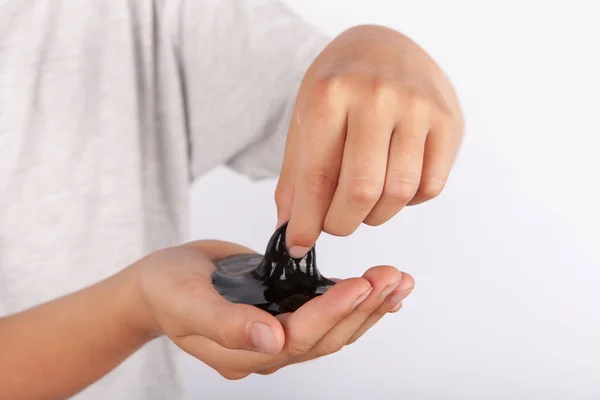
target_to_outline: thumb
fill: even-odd
[[[256,351],[268,354],[276,354],[280,352],[285,342],[285,336],[283,328],[278,320],[268,313],[254,306],[230,303],[211,287],[202,303],[201,309],[196,313],[194,327],[196,333],[211,340],[228,349],[232,349]]]
[[[195,334],[202,336],[226,348],[257,351],[269,354],[276,354],[280,352],[285,342],[285,335],[282,325],[274,316],[254,306],[232,303],[226,299],[214,288],[210,274],[214,267],[210,266],[204,270],[206,274],[203,279],[195,280],[190,290],[179,290],[178,295],[169,297],[171,302],[175,302],[174,307],[188,324],[188,328]],[[253,253],[250,249],[228,242],[209,240],[187,243],[185,247],[198,251],[211,263],[215,260],[224,258],[234,254],[244,254]]]

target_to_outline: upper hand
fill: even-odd
[[[153,335],[166,334],[180,348],[199,359],[228,379],[240,379],[252,373],[269,374],[287,365],[308,360],[335,352],[358,338],[388,312],[398,311],[414,284],[412,277],[388,266],[370,268],[362,277],[340,281],[324,294],[313,299],[294,312],[275,317],[257,307],[230,303],[216,291],[212,284],[213,261],[234,254],[252,252],[248,249],[230,243],[211,241],[200,241],[157,252],[137,262],[133,267],[138,270],[140,295],[147,307],[144,329]]]
[[[349,235],[362,223],[378,225],[390,219],[405,206],[424,202],[437,196],[444,187],[461,141],[463,121],[456,97],[447,79],[434,62],[416,44],[397,32],[382,27],[357,27],[342,34],[317,58],[305,76],[299,92],[287,140],[284,161],[276,193],[279,224],[289,220],[287,243],[292,255],[300,257],[314,244],[321,231],[341,236]]]

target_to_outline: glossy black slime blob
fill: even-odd
[[[313,247],[302,259],[294,259],[288,254],[285,242],[286,223],[275,231],[268,244],[264,256],[259,254],[247,254],[235,255],[216,262],[216,270],[212,273],[213,284],[217,291],[231,302],[253,305],[267,311],[273,315],[294,311],[311,299],[322,294],[335,283],[322,276],[317,268],[315,248]]]

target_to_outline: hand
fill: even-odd
[[[291,254],[296,257],[304,255],[316,241],[321,231],[340,236],[349,235],[363,222],[369,225],[379,225],[390,219],[405,206],[421,203],[437,196],[444,187],[461,141],[463,122],[457,99],[449,82],[437,66],[420,47],[400,33],[382,27],[364,26],[351,29],[332,42],[320,55],[309,69],[300,88],[287,140],[284,162],[275,196],[280,224],[289,220],[287,243]]]
[[[295,312],[275,317],[257,307],[230,303],[217,293],[212,285],[211,274],[214,269],[213,260],[251,251],[238,245],[214,241],[200,241],[157,252],[141,260],[132,267],[138,271],[140,293],[146,305],[144,329],[154,335],[165,334],[183,350],[204,362],[228,379],[240,379],[252,373],[268,374],[290,364],[306,361],[338,351],[345,345],[355,341],[388,312],[397,312],[414,285],[412,277],[389,266],[372,267],[360,278],[354,278],[340,281],[324,294],[311,300]]]

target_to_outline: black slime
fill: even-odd
[[[216,270],[212,273],[213,285],[220,294],[233,303],[241,303],[256,306],[274,315],[294,311],[311,299],[322,294],[335,283],[322,276],[317,268],[315,246],[304,257],[297,259],[291,257],[288,253],[285,242],[286,223],[275,231],[268,244],[264,255],[256,254],[242,254],[229,257],[216,262]]]

